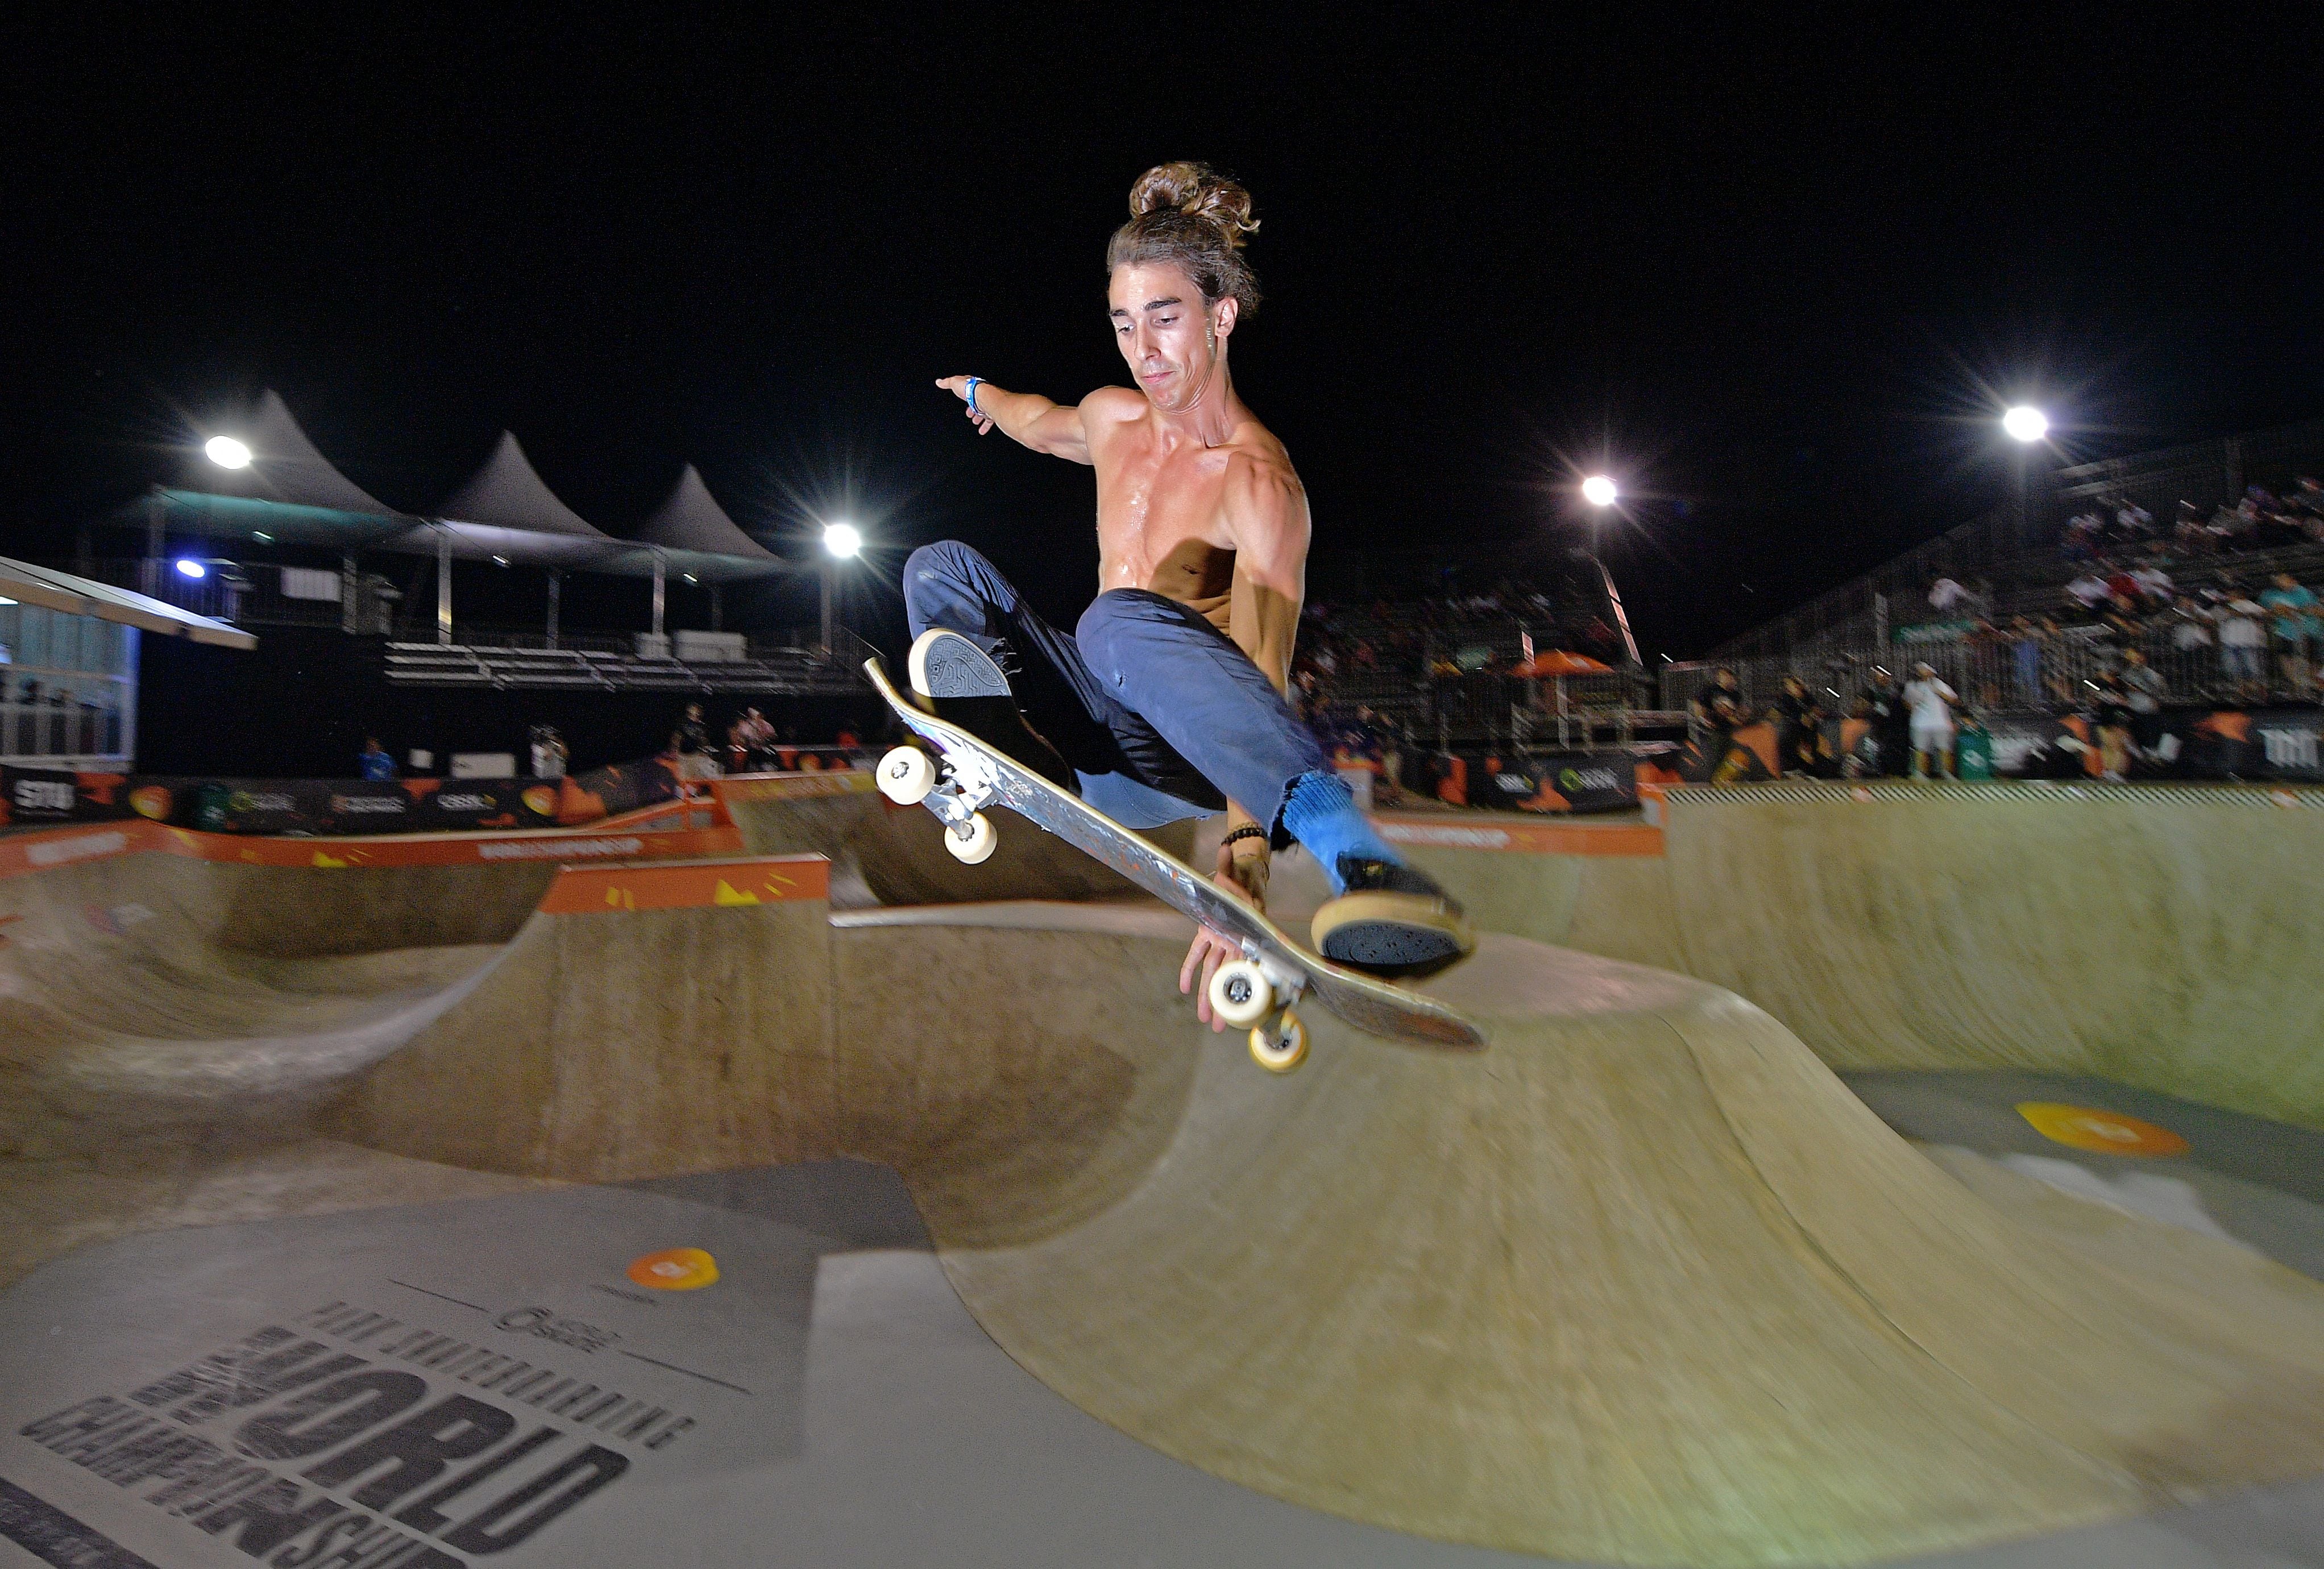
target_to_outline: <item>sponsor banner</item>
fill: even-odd
[[[1520,757],[1472,756],[1468,759],[1468,804],[1480,807],[1501,807],[1536,812],[1579,813],[1627,809],[1637,806],[1636,764],[1626,752],[1540,752]]]
[[[2289,781],[2324,780],[2324,711],[2313,708],[2268,708],[2247,713],[2218,713],[2207,715],[2197,732],[2209,742],[2208,761],[2215,763],[2218,776],[2230,773]]]
[[[126,798],[127,777],[117,774],[27,769],[0,765],[0,826],[35,824],[54,824],[118,819],[131,815]]]

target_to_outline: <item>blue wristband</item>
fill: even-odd
[[[975,399],[976,390],[982,383],[982,378],[972,376],[968,378],[964,392],[964,400],[972,415],[979,413]]]

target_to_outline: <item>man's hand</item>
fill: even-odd
[[[1179,981],[1182,995],[1191,991],[1195,994],[1199,1018],[1218,1033],[1227,1028],[1223,1020],[1214,1018],[1208,999],[1209,983],[1221,963],[1243,956],[1238,941],[1204,927],[1197,932],[1182,965]],[[1240,857],[1233,855],[1234,844],[1222,844],[1213,881],[1230,894],[1244,900],[1263,913],[1269,867],[1269,858],[1264,851]]]
[[[968,384],[973,378],[965,374],[938,378],[936,384],[961,398],[965,405],[968,401]],[[980,435],[988,434],[994,427],[993,420],[976,407],[971,406],[964,410],[965,416],[975,425]]]

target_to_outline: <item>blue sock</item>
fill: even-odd
[[[1342,856],[1350,855],[1402,865],[1402,858],[1392,850],[1357,808],[1350,787],[1334,773],[1318,771],[1299,776],[1289,789],[1281,815],[1282,826],[1319,861],[1336,894],[1346,891],[1337,866]]]

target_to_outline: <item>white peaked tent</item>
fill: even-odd
[[[555,643],[562,573],[579,571],[652,580],[652,630],[662,632],[668,574],[711,587],[714,626],[719,616],[719,585],[781,574],[788,566],[734,526],[689,465],[669,499],[636,539],[616,539],[583,520],[549,490],[511,433],[503,432],[484,465],[430,513],[418,516],[391,509],[341,475],[304,435],[280,398],[269,390],[236,433],[253,448],[250,466],[235,472],[204,464],[185,488],[157,487],[143,504],[150,569],[158,584],[165,527],[201,536],[334,546],[346,552],[372,549],[437,558],[438,641],[451,641],[451,564],[456,558],[543,568],[549,573],[549,637]]]
[[[234,433],[249,447],[254,459],[244,469],[226,470],[202,459],[197,467],[195,490],[348,513],[392,517],[394,511],[369,494],[337,470],[313,444],[276,392],[268,388]]]
[[[767,562],[781,560],[742,531],[712,496],[696,467],[688,464],[668,499],[633,536],[636,542],[678,550],[738,557]]]
[[[437,508],[433,515],[450,521],[527,531],[561,534],[606,542],[612,539],[577,515],[551,492],[530,464],[512,433],[503,432],[489,459],[471,478]]]

